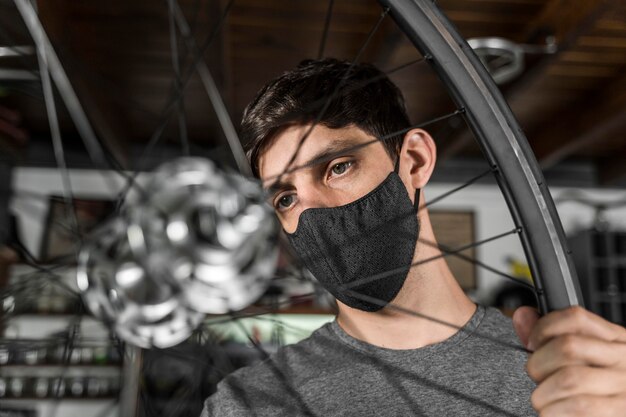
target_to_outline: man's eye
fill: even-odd
[[[277,202],[277,207],[282,209],[290,207],[293,204],[294,200],[294,196],[295,195],[291,194],[290,195],[286,195],[279,198]]]
[[[346,172],[346,171],[352,164],[352,162],[348,161],[344,162],[338,163],[332,166],[331,171],[334,175],[340,175]]]

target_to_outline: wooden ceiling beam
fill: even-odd
[[[535,20],[529,23],[521,36],[513,41],[520,42],[531,42],[538,36],[553,35],[559,48],[557,53],[544,56],[543,60],[527,71],[503,92],[515,114],[516,101],[524,91],[533,87],[547,76],[550,67],[557,59],[561,52],[567,51],[582,36],[592,28],[594,23],[613,0],[549,0]],[[473,139],[473,135],[466,128],[457,132],[448,142],[447,148],[442,150],[440,158],[444,160],[454,156],[466,149]]]
[[[583,32],[587,30],[595,22],[599,15],[610,2],[615,0],[549,0],[546,4],[535,20],[529,23],[523,35],[514,41],[521,42],[527,42],[538,36],[550,35],[555,37],[555,41],[560,47],[565,46],[570,46],[572,42]]]
[[[618,134],[626,134],[626,75],[612,82],[599,92],[595,92],[581,100],[576,107],[576,111],[572,111],[571,107],[567,108],[547,125],[538,130],[538,134],[533,136],[533,148],[542,168],[546,169],[553,166],[565,158],[582,149],[592,144],[597,144]]]

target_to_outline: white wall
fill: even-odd
[[[482,240],[513,229],[513,223],[505,202],[499,191],[498,187],[494,185],[479,185],[475,184],[456,193],[433,205],[431,209],[460,210],[472,210],[475,214],[475,226],[476,240]],[[478,249],[477,256],[479,260],[501,271],[508,271],[507,257],[512,255],[521,260],[525,259],[522,247],[517,237],[513,235],[503,239],[488,243]],[[557,208],[566,234],[571,235],[580,230],[592,227],[594,223],[595,211],[590,207],[574,202],[558,203]],[[554,199],[558,201],[574,192],[583,194],[588,198],[599,201],[615,201],[626,200],[626,191],[589,189],[552,188],[551,192]],[[488,301],[496,287],[502,283],[503,279],[495,274],[478,267],[478,290],[474,295],[477,300]],[[626,205],[624,207],[607,211],[605,217],[613,229],[626,230]],[[427,201],[458,186],[460,184],[429,184],[424,191]]]

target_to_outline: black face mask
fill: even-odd
[[[396,168],[382,183],[362,198],[343,206],[328,208],[309,208],[301,213],[297,230],[292,234],[287,234],[293,248],[304,264],[324,287],[330,291],[338,300],[351,307],[370,312],[377,311],[396,296],[406,280],[413,258],[416,244],[419,234],[419,224],[416,213],[419,202],[419,188],[415,194],[415,202],[412,203]],[[366,298],[374,298],[381,301],[375,304]],[[362,294],[366,300],[354,296],[354,293]]]

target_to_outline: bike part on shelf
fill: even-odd
[[[514,79],[523,73],[525,65],[524,58],[524,51],[521,46],[507,39],[497,37],[470,38],[467,41],[497,84],[504,84]]]

